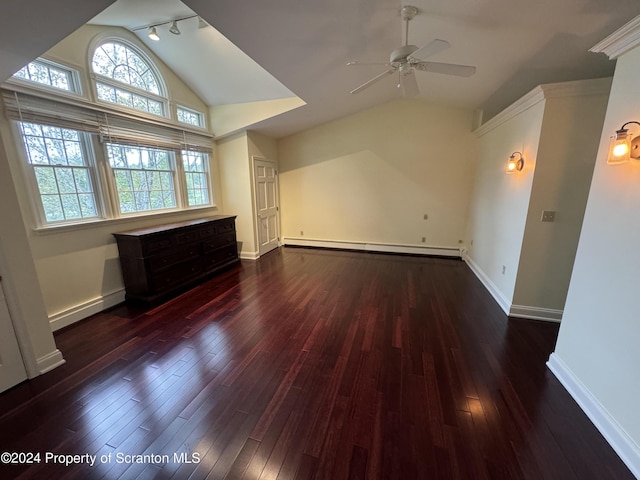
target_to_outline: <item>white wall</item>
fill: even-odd
[[[257,250],[253,217],[253,210],[250,165],[249,143],[247,132],[242,132],[217,141],[217,152],[220,168],[219,172],[221,185],[222,201],[225,213],[231,215],[237,215],[236,222],[237,239],[241,246],[240,255],[245,258],[256,258]]]
[[[29,247],[27,231],[20,212],[17,192],[13,183],[5,146],[0,135],[0,210],[0,274],[3,278],[6,300],[19,339],[23,358],[29,376],[33,377],[63,362],[62,356],[56,347],[48,320],[45,306],[42,297],[34,263]]]
[[[508,315],[557,321],[561,319],[576,250],[610,87],[610,78],[542,85],[537,87],[477,130],[480,141],[480,156],[468,233],[468,262]],[[506,161],[513,151],[522,151],[526,166],[521,173],[505,174]],[[555,211],[555,222],[541,222],[542,210]]]
[[[601,429],[636,475],[640,475],[640,418],[638,414],[640,349],[640,297],[638,293],[640,282],[640,163],[611,166],[606,164],[610,136],[624,123],[631,120],[640,120],[640,97],[638,93],[638,78],[640,74],[640,46],[618,58],[602,134],[574,268],[556,348],[550,360],[550,365],[596,423],[600,422]],[[632,132],[638,136],[640,127],[631,126]]]
[[[475,156],[476,141],[471,132],[472,111],[434,106],[419,100],[398,100],[278,140],[282,234],[286,238],[331,241],[360,242],[400,245],[424,245],[459,248],[464,235]],[[428,213],[428,221],[422,218]]]
[[[505,121],[499,123],[499,118],[492,120],[494,126],[489,125],[479,134],[479,156],[471,205],[467,239],[468,250],[467,254],[468,262],[506,312],[512,303],[530,199],[544,112],[544,102],[539,101],[513,114]],[[505,170],[508,157],[515,151],[522,152],[525,162],[524,169],[520,172],[506,175]]]
[[[545,109],[535,171],[515,289],[512,310],[530,311],[535,315],[537,309],[545,309],[547,314],[557,311],[557,320],[561,317],[565,302],[585,209],[608,99],[611,79],[604,79],[558,84],[566,88],[574,86],[572,95],[553,96],[553,90],[546,92]],[[556,211],[554,222],[541,222],[542,210]]]

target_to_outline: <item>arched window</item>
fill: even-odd
[[[100,101],[108,102],[160,116],[168,116],[167,101],[167,95],[161,78],[151,62],[140,52],[131,46],[119,41],[109,40],[99,45],[94,52],[91,64],[95,77],[97,96]]]

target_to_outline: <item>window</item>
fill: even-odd
[[[166,116],[166,98],[164,94],[161,79],[152,67],[151,63],[131,47],[122,43],[112,41],[101,44],[94,52],[91,65],[96,78],[96,90],[98,99],[105,102],[112,103],[159,116]]]
[[[31,62],[13,75],[13,78],[35,83],[60,90],[70,92],[79,93],[80,90],[77,71],[43,59],[38,59]]]
[[[203,113],[181,106],[177,106],[177,120],[182,123],[202,128],[205,128],[204,117]]]
[[[28,193],[38,215],[39,226],[44,227],[86,223],[135,215],[143,215],[213,206],[209,162],[212,151],[212,136],[206,129],[204,113],[179,104],[175,110],[169,110],[169,100],[163,80],[149,58],[135,46],[111,37],[92,50],[87,66],[95,83],[94,98],[81,97],[79,71],[44,59],[34,60],[15,74],[0,90],[1,101],[7,118],[13,122],[17,142],[22,145],[24,176],[29,185]],[[136,109],[143,114],[133,115],[131,109]],[[125,108],[113,108],[114,104]]]
[[[187,196],[188,206],[206,205],[210,203],[209,196],[209,192],[208,171],[207,167],[208,163],[208,155],[204,153],[189,151],[182,151],[181,154],[185,175]]]
[[[174,163],[173,153],[169,151],[142,147],[113,144],[107,144],[107,148],[109,163],[114,172],[120,212],[124,214],[145,211],[176,208],[176,197],[174,183]]]
[[[58,222],[99,217],[92,179],[92,168],[87,160],[85,144],[82,133],[74,130],[20,122],[20,128],[26,150],[28,162],[31,167],[39,192],[45,222]]]

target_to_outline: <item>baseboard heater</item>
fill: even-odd
[[[410,254],[414,255],[437,256],[461,258],[461,249],[457,247],[427,246],[392,244],[327,240],[309,239],[285,237],[282,242],[286,246],[311,247],[334,249],[362,251],[386,253]]]

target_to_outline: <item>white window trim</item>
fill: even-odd
[[[105,163],[107,168],[110,172],[109,179],[114,192],[113,200],[116,207],[115,213],[118,217],[139,216],[144,216],[148,212],[162,212],[185,211],[190,210],[189,206],[181,202],[182,194],[182,190],[187,188],[182,186],[182,182],[178,168],[180,163],[176,157],[176,152],[163,149],[158,150],[164,150],[169,152],[169,160],[172,167],[170,170],[173,183],[176,205],[175,207],[127,212],[122,212],[120,202],[120,197],[118,193],[117,185],[115,179],[115,170],[137,170],[133,169],[112,167],[109,160],[107,149],[107,145],[102,145],[105,156]]]
[[[87,64],[87,71],[91,81],[91,87],[92,99],[96,104],[113,106],[114,108],[128,112],[134,112],[150,118],[155,118],[172,119],[172,113],[170,107],[169,92],[166,83],[162,74],[149,54],[129,39],[122,37],[110,35],[100,35],[92,41],[89,46]],[[160,96],[150,92],[96,73],[93,70],[93,57],[96,50],[106,43],[115,43],[123,45],[132,50],[145,61],[154,74],[160,91]],[[97,81],[155,100],[162,103],[163,114],[159,115],[129,107],[112,102],[107,102],[99,99],[96,84]]]
[[[207,130],[207,126],[206,117],[205,113],[190,107],[185,106],[181,104],[177,104],[176,107],[175,120],[181,125],[185,125],[189,126],[193,128],[201,129],[205,131]],[[201,125],[195,125],[185,122],[181,122],[178,117],[178,111],[180,109],[190,113],[196,114],[200,119]]]
[[[40,91],[49,92],[54,95],[68,96],[74,98],[84,97],[82,84],[79,69],[41,57],[39,57],[29,63],[40,63],[44,65],[68,72],[71,79],[72,89],[66,90],[55,87],[49,85],[18,77],[13,76],[6,80],[7,83],[25,86],[30,89],[35,89]]]

